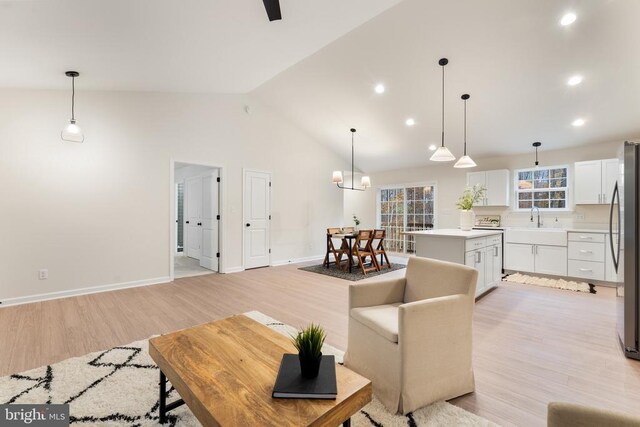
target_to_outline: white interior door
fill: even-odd
[[[200,261],[200,265],[205,268],[218,271],[218,257],[217,259],[219,224],[218,218],[219,210],[219,184],[217,181],[219,174],[218,169],[210,174],[202,177],[202,206],[201,229],[202,243]]]
[[[185,223],[184,228],[187,239],[185,251],[187,256],[199,260],[201,256],[202,236],[201,228],[202,206],[202,202],[203,198],[202,193],[202,177],[196,177],[194,178],[189,178],[185,180]]]
[[[265,172],[245,171],[244,196],[244,265],[245,269],[267,266],[270,264],[270,190],[271,174]]]

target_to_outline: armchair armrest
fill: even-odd
[[[364,307],[397,303],[403,301],[406,278],[399,278],[397,279],[384,280],[362,284],[351,284],[349,287],[349,309],[357,307]]]
[[[416,341],[429,341],[440,335],[444,335],[445,339],[452,337],[452,331],[462,329],[471,329],[474,299],[464,294],[455,294],[403,304],[399,306],[399,334],[405,343]]]

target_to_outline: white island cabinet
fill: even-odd
[[[495,283],[502,279],[502,230],[477,230],[465,231],[457,229],[437,229],[432,230],[405,232],[405,234],[415,236],[416,256],[442,260],[467,265],[479,270],[478,279],[476,290],[476,297],[495,287]]]

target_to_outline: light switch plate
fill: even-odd
[[[40,269],[39,272],[39,280],[44,280],[48,279],[48,269]]]

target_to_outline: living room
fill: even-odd
[[[632,54],[640,41],[633,27],[640,5],[632,0],[576,2],[437,1],[399,0],[194,2],[56,0],[48,2],[5,1],[0,4],[0,48],[6,61],[0,76],[0,175],[5,199],[0,299],[0,404],[68,404],[72,424],[159,424],[158,371],[146,348],[149,338],[244,314],[286,337],[313,322],[323,327],[329,353],[339,361],[352,346],[350,288],[404,279],[420,257],[420,232],[459,229],[462,220],[455,203],[469,184],[469,171],[507,171],[508,203],[474,205],[475,219],[499,217],[505,252],[498,279],[472,304],[467,345],[476,386],[409,410],[416,425],[545,425],[551,402],[567,402],[639,416],[640,362],[624,356],[616,330],[616,285],[609,262],[610,189],[603,184],[598,201],[579,201],[579,164],[616,158],[624,141],[639,141],[640,60]],[[536,275],[509,257],[510,230],[535,226],[536,214],[543,228],[564,230],[564,274],[540,274],[541,278],[595,284],[596,294],[501,280],[503,275]],[[178,178],[185,164],[214,169],[215,211],[179,214]],[[389,409],[378,379],[347,357],[344,368],[372,381],[372,400],[335,424],[352,419],[353,425],[405,425],[411,421],[402,405]],[[602,278],[571,275],[571,267],[589,269],[571,257],[572,232],[602,240]],[[354,250],[359,231],[385,229],[388,273],[376,251],[368,267]],[[548,204],[527,201],[526,179],[516,177],[539,169],[562,170],[552,193],[552,178],[530,180],[533,186],[546,181]],[[174,383],[168,400],[183,398],[188,404],[167,412],[175,426],[209,423]],[[430,160],[439,147],[448,147],[458,160],[467,154],[478,167],[462,169]],[[196,253],[180,252],[178,222],[195,235]],[[384,190],[393,190],[405,212],[391,221]],[[175,260],[191,261],[198,275],[181,274]],[[420,213],[408,210],[420,187]],[[97,402],[125,405],[120,409],[96,408]]]

